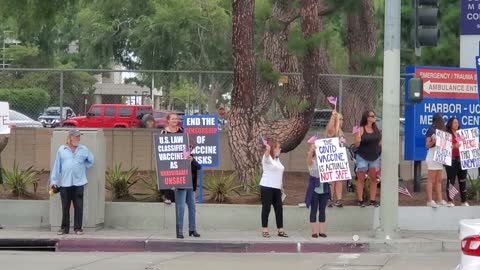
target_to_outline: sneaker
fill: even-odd
[[[337,200],[334,204],[334,206],[341,208],[343,207],[343,203],[342,205],[341,200]]]
[[[447,206],[447,202],[445,200],[441,200],[438,204],[440,206]]]
[[[446,206],[449,207],[453,207],[456,205],[452,202],[448,202]]]
[[[427,202],[427,206],[434,208],[438,208],[439,206],[436,202],[432,200],[433,201]]]
[[[380,205],[380,203],[374,200],[370,200],[369,205],[370,206],[379,207]]]
[[[304,203],[300,203],[299,202],[298,207],[302,208],[306,208],[306,204]]]
[[[57,235],[64,235],[69,233],[67,232],[62,229],[60,229],[57,233]]]
[[[365,205],[364,201],[358,201],[357,205],[358,203],[358,207],[359,206],[362,208],[366,207],[365,206]]]
[[[328,205],[329,208],[332,208],[333,206],[333,204],[331,200],[329,200]]]
[[[75,230],[75,234],[78,235],[83,235],[84,234],[83,230],[79,229],[81,230]]]
[[[460,205],[464,206],[468,206],[466,207],[470,206],[468,202],[465,202]]]

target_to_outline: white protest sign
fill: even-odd
[[[321,139],[315,141],[315,145],[320,178],[320,182],[331,182],[336,181],[347,180],[351,179],[351,175],[349,167],[347,152],[345,147],[341,146],[338,137],[333,138]]]
[[[0,102],[0,134],[10,134],[9,121],[9,106],[8,102]]]
[[[459,150],[462,170],[476,168],[480,167],[480,150],[478,146],[479,138],[479,128],[470,128],[468,129],[462,129],[457,131],[457,140],[460,145]]]
[[[435,136],[436,140],[436,144],[434,156],[433,160],[439,163],[446,165],[451,166],[452,162],[452,134],[437,129],[436,132]]]

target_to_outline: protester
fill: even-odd
[[[279,159],[281,148],[279,143],[275,141],[265,143],[265,151],[262,158],[262,164],[263,172],[260,183],[262,208],[261,216],[262,228],[262,235],[267,238],[270,237],[268,229],[268,219],[271,208],[273,204],[276,220],[277,230],[277,235],[281,237],[288,237],[283,228],[283,210],[282,201],[283,179],[284,166],[281,163]]]
[[[427,131],[426,136],[426,146],[428,150],[426,158],[428,173],[426,188],[427,200],[427,206],[434,208],[436,208],[440,205],[444,206],[448,205],[446,201],[442,199],[442,184],[443,164],[440,163],[433,160],[434,159],[436,140],[436,130],[445,131],[446,127],[445,126],[444,120],[441,114],[437,113],[433,116],[432,124]],[[435,194],[437,199],[436,203],[433,199],[432,190],[435,186]]]
[[[328,124],[326,128],[327,137],[339,137],[340,141],[343,145],[346,145],[346,142],[342,128],[343,122],[343,117],[341,113],[337,113],[336,110],[333,110]],[[335,201],[334,206],[339,207],[343,207],[342,201],[343,185],[344,181],[335,181],[331,183],[331,187],[332,191],[330,195],[331,195],[331,202]],[[333,205],[331,204],[328,206],[330,207]]]
[[[168,124],[161,133],[164,134],[183,133],[183,129],[178,125],[180,120],[177,114],[172,112],[171,112],[166,115],[167,122]],[[172,190],[164,190],[164,203],[169,205],[170,204],[175,201],[175,192]]]
[[[147,128],[152,129],[150,128],[155,128],[155,120],[152,114],[145,114],[142,118],[141,123],[141,127],[143,128]]]
[[[61,228],[58,232],[59,235],[68,234],[70,227],[70,206],[73,201],[74,208],[74,232],[79,235],[83,234],[82,226],[83,220],[83,206],[84,188],[88,181],[86,175],[86,170],[93,166],[94,158],[92,154],[85,145],[79,144],[81,134],[79,130],[73,129],[68,132],[66,144],[60,146],[57,152],[55,161],[50,176],[51,189],[60,188],[60,193],[62,205],[62,219]]]
[[[361,119],[359,130],[355,135],[355,139],[354,144],[357,148],[356,159],[357,170],[356,168],[358,182],[357,185],[357,189],[358,205],[361,207],[365,207],[365,203],[363,200],[363,193],[365,178],[368,171],[369,178],[370,200],[369,205],[372,205],[378,208],[379,204],[376,200],[377,182],[377,176],[380,169],[380,156],[382,135],[376,124],[376,117],[374,112],[369,110],[364,112]]]
[[[319,170],[316,155],[315,148],[315,144],[311,144],[311,146],[307,154],[306,163],[309,170],[309,181],[306,193],[305,200],[306,207],[310,207],[310,220],[312,235],[313,238],[324,237],[328,237],[325,233],[325,227],[326,215],[325,213],[327,202],[330,196],[330,185],[327,183],[321,183],[319,177]],[[317,209],[319,214],[318,217],[318,231],[317,228],[317,223],[316,221]]]
[[[176,209],[177,238],[183,239],[183,224],[185,208],[185,203],[188,208],[189,236],[200,237],[200,234],[196,230],[196,207],[195,203],[196,199],[196,193],[198,178],[198,172],[201,168],[201,165],[191,155],[187,158],[191,161],[192,184],[192,188],[184,189],[176,189],[175,192],[176,203],[175,201]],[[190,144],[190,151],[194,148]]]
[[[460,138],[457,137],[457,132],[460,128],[458,120],[456,117],[451,117],[448,121],[446,125],[446,129],[452,136],[452,166],[445,165],[447,176],[447,183],[446,187],[447,201],[448,201],[447,206],[451,207],[455,206],[454,202],[454,198],[450,194],[450,188],[454,187],[456,178],[458,178],[461,198],[462,206],[469,206],[469,203],[467,201],[467,190],[466,184],[467,170],[462,170],[461,165],[459,148],[460,144],[459,142]]]

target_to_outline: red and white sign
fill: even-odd
[[[477,74],[475,70],[468,70],[428,68],[420,68],[416,68],[416,76],[423,79],[423,92],[424,97],[458,98],[478,98]]]

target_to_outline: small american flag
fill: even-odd
[[[183,153],[184,158],[186,159],[190,156],[190,152],[186,150],[184,150]]]
[[[262,136],[261,139],[264,146],[267,146],[268,144],[267,140]]]
[[[453,200],[455,197],[459,192],[455,187],[455,186],[449,183],[448,194],[449,192],[449,198]]]
[[[316,134],[312,136],[312,137],[308,139],[307,143],[312,144],[316,142],[314,141],[316,141],[318,137],[318,133],[316,133]]]
[[[400,185],[398,189],[399,193],[410,197],[413,197],[405,185]]]
[[[337,97],[330,96],[328,97],[327,98],[328,102],[331,104],[336,106],[337,102]]]
[[[358,125],[354,125],[356,126],[353,126],[352,130],[352,134],[355,134],[359,132],[360,131],[360,127]]]

